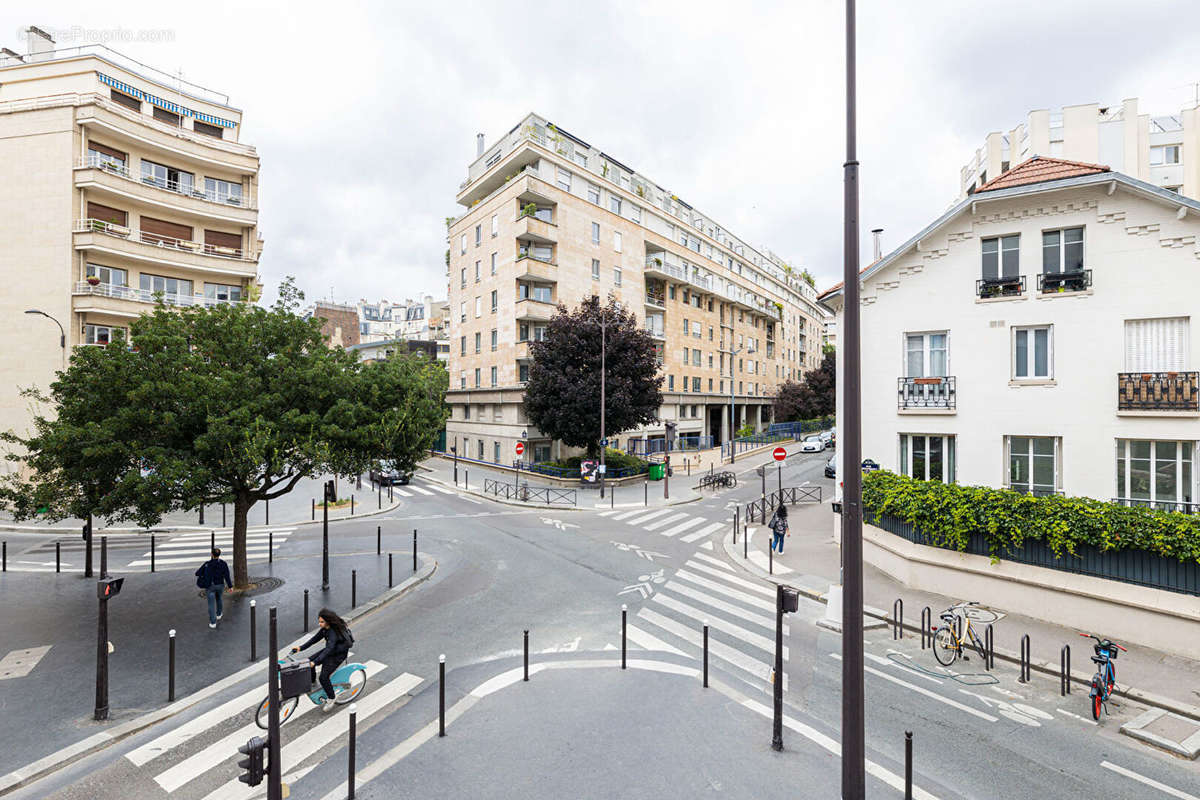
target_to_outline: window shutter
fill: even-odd
[[[1126,352],[1125,356],[1126,372],[1184,371],[1189,363],[1188,343],[1189,317],[1155,319],[1126,321]]]

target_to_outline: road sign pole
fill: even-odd
[[[277,606],[271,606],[269,610],[269,641],[270,653],[268,659],[268,751],[269,755],[268,776],[268,800],[283,800],[281,776],[282,772],[280,731],[279,680],[277,625]]]
[[[99,721],[107,720],[109,716],[108,685],[108,640],[107,635],[108,627],[107,598],[102,590],[99,594],[98,607],[97,649],[94,720]],[[102,580],[99,585],[104,585]]]

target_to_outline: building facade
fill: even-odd
[[[505,463],[515,460],[515,442],[526,440],[525,461],[564,456],[563,448],[531,427],[521,408],[530,360],[530,343],[542,338],[557,304],[574,307],[587,296],[616,297],[658,341],[664,400],[658,425],[612,437],[612,447],[662,437],[666,420],[678,423],[678,436],[711,437],[714,443],[729,438],[730,392],[737,398],[737,428],[746,423],[757,429],[768,424],[775,386],[816,366],[821,356],[822,316],[814,290],[777,256],[749,245],[669,191],[582,140],[531,113],[490,148],[478,141],[477,156],[456,196],[466,213],[449,224],[449,333],[450,341],[447,443],[469,457]]]
[[[1035,155],[1101,164],[1150,184],[1195,198],[1200,198],[1200,109],[1194,105],[1172,114],[1160,116],[1139,113],[1137,98],[1130,98],[1117,105],[1105,106],[1095,103],[1067,106],[1055,111],[1042,109],[1029,112],[1026,120],[1007,132],[992,132],[960,172],[960,200],[1003,172]]]
[[[427,341],[443,338],[447,335],[446,326],[447,302],[435,300],[430,294],[418,300],[406,299],[403,304],[394,304],[384,299],[374,304],[361,299],[357,304],[360,323],[360,339],[364,342],[375,342],[400,339],[411,339]]]
[[[358,345],[363,340],[360,333],[361,327],[358,307],[354,305],[319,300],[302,311],[302,316],[306,318],[319,318],[322,322],[321,332],[326,338],[330,347],[341,347],[348,348]]]
[[[243,302],[258,295],[258,259],[264,245],[258,231],[259,159],[254,147],[239,141],[242,112],[230,105],[228,97],[135,63],[100,45],[56,50],[50,36],[30,27],[26,54],[0,49],[0,221],[0,270],[7,288],[0,296],[0,315],[14,325],[13,346],[0,349],[0,429],[26,434],[35,411],[18,392],[24,387],[47,389],[56,371],[64,368],[75,345],[102,345],[127,334],[130,321],[153,309],[156,298],[180,306]]]
[[[1039,495],[1056,493],[1195,512],[1200,416],[1196,353],[1200,351],[1200,333],[1191,318],[1200,310],[1200,203],[1101,166],[1038,157],[990,181],[892,253],[863,271],[861,281],[863,455],[885,468],[919,478],[1007,488]],[[840,285],[821,296],[842,320],[844,298]],[[837,406],[842,419],[844,381],[838,380]],[[845,367],[838,351],[839,375]]]

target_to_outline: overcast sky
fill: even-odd
[[[129,56],[227,94],[244,113],[242,140],[257,146],[262,162],[261,227],[268,244],[259,269],[270,300],[282,276],[294,274],[309,297],[342,300],[446,296],[444,217],[462,212],[453,200],[482,131],[489,146],[532,110],[646,175],[745,239],[811,270],[821,289],[840,279],[844,142],[844,14],[842,2],[479,2],[279,3],[213,2],[203,5],[118,0],[114,3],[50,2],[22,11],[7,2],[0,12],[0,45],[25,52],[17,31],[28,23],[57,30],[61,47],[101,40]],[[971,2],[960,0],[859,0],[859,145],[863,258],[870,260],[869,228],[884,227],[885,253],[946,209],[957,194],[959,170],[990,131],[1011,129],[1030,109],[1140,97],[1142,113],[1175,113],[1191,101],[1200,72],[1195,46],[1200,3],[1114,0]]]

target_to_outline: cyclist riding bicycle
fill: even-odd
[[[318,631],[305,643],[291,649],[292,654],[307,649],[323,639],[325,647],[311,659],[311,663],[321,665],[319,680],[326,696],[322,703],[322,713],[332,711],[335,706],[335,696],[332,686],[331,675],[346,660],[350,648],[354,643],[354,639],[346,623],[339,615],[327,608],[322,608],[318,616]]]

